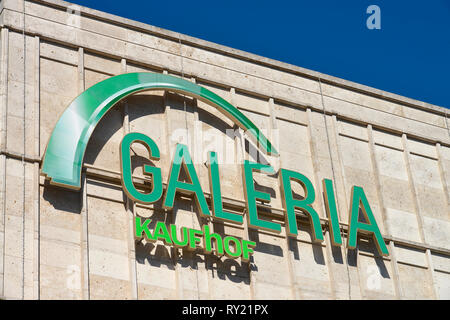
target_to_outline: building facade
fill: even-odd
[[[58,0],[2,0],[0,4],[0,140],[0,297],[7,299],[450,299],[450,138],[448,109],[407,98],[340,79]],[[120,99],[98,122],[87,143],[78,190],[56,185],[42,171],[45,152],[59,119],[75,98],[94,85],[118,75],[135,72],[163,74],[171,79],[182,79],[212,92],[234,106],[268,137],[279,154],[264,154],[234,118],[227,117],[214,104],[182,91],[159,88],[137,92]],[[149,180],[143,169],[145,165],[161,167],[163,192],[167,193],[174,151],[181,142],[188,148],[209,209],[212,205],[208,151],[218,152],[223,208],[236,216],[246,217],[250,211],[243,181],[244,160],[271,165],[275,173],[254,172],[251,181],[258,193],[269,195],[270,201],[255,201],[260,219],[281,225],[281,233],[252,228],[245,217],[241,225],[201,214],[195,196],[177,192],[173,206],[168,208],[159,200],[153,203],[138,203],[123,190],[120,143],[130,131],[145,134],[159,146],[160,159],[149,159],[148,150],[137,144],[131,146],[131,164],[134,184],[142,193],[149,192]],[[194,249],[179,248],[159,240],[135,239],[135,216],[200,230],[207,225],[218,234],[256,242],[250,260]],[[316,241],[309,213],[296,209],[297,235],[287,235],[284,197],[279,178],[281,168],[299,172],[308,178],[316,193],[311,206],[318,216],[324,240]],[[363,189],[389,254],[381,255],[370,233],[359,232],[355,249],[347,246],[354,185]],[[330,198],[326,196],[324,179],[332,180],[342,245],[335,245],[330,232],[331,223],[327,214]],[[304,200],[308,195],[303,184],[292,182],[293,193]]]

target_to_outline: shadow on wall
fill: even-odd
[[[184,105],[183,101],[186,101],[186,112],[192,114],[197,110],[199,117],[199,121],[203,122],[225,134],[233,127],[215,115],[211,114],[199,107],[194,107],[196,104],[196,100],[188,97],[184,97],[178,94],[166,92],[166,98],[160,95],[150,93],[146,94],[133,95],[123,100],[116,105],[107,113],[93,132],[86,150],[84,161],[90,164],[94,164],[105,145],[117,132],[123,130],[124,110],[124,104],[127,103],[130,124],[134,121],[146,117],[154,115],[164,115],[167,107],[163,104],[169,105],[173,110],[184,111]],[[149,130],[164,130],[161,128],[149,128]],[[159,146],[161,151],[163,151],[163,146]],[[117,153],[119,150],[119,146],[117,146]]]
[[[385,265],[385,261],[381,255],[378,252],[376,248],[376,244],[374,240],[372,238],[366,239],[358,238],[358,245],[357,250],[370,256],[372,256],[378,268],[380,273],[383,278],[389,279],[391,278],[389,274],[389,272]],[[355,267],[357,263],[356,259],[356,250],[351,250],[355,252],[355,259],[354,257],[355,263]]]
[[[44,184],[43,193],[43,199],[52,205],[56,209],[60,211],[68,212],[76,214],[80,214],[82,207],[82,197],[83,193],[79,191],[75,191],[66,189],[59,187],[50,185],[49,181],[45,180]]]
[[[358,245],[357,249],[351,249],[347,250],[346,260],[346,264],[353,267],[357,267],[357,263],[358,251],[365,252],[371,256],[372,256],[375,261],[381,275],[384,278],[390,279],[390,276],[388,270],[385,265],[385,262],[376,249],[375,244],[371,238],[370,240],[364,239],[358,239]],[[344,248],[333,246],[331,247],[333,262],[340,264],[344,264],[344,257],[343,252]]]
[[[199,250],[193,252],[191,251],[178,249],[158,243],[148,243],[139,240],[136,244],[136,262],[142,264],[148,264],[157,268],[164,266],[171,270],[175,270],[175,265],[193,270],[205,269],[212,277],[237,283],[251,284],[250,272],[258,272],[258,263],[252,256],[249,262],[242,262],[238,259],[230,259],[224,256],[208,255]],[[358,238],[358,248],[354,250],[348,250],[346,256],[343,247],[331,246],[332,262],[339,264],[347,264],[352,267],[358,267],[358,251],[367,256],[372,256],[379,270],[380,275],[387,280],[391,278],[384,259],[380,256],[372,239]],[[146,218],[151,218],[150,230],[153,230],[157,221],[162,221],[167,225],[176,222],[177,216],[189,213],[190,219],[194,225],[203,225],[207,220],[199,216],[198,209],[192,200],[178,197],[175,202],[177,206],[166,214],[162,207],[162,200],[154,204],[154,212]],[[50,185],[46,180],[43,190],[43,199],[51,204],[55,209],[80,215],[82,206],[82,192],[72,191]],[[249,230],[249,239],[256,242],[255,252],[282,257],[286,255],[280,246],[269,243],[262,242],[258,231]],[[323,246],[319,244],[307,244],[312,246],[313,260],[319,265],[326,265]],[[290,237],[288,241],[288,248],[292,258],[301,262],[303,258],[299,248],[299,241]],[[223,222],[213,221],[213,231],[223,237],[227,235]],[[312,239],[311,225],[299,223],[300,232],[308,234]]]
[[[129,122],[139,117],[150,116],[153,114],[163,114],[164,110],[162,102],[162,97],[158,95],[146,94],[140,94],[138,95],[130,96],[116,104],[104,117],[96,127],[93,132],[89,141],[84,158],[84,162],[90,164],[94,164],[96,160],[108,141],[119,131],[123,131],[124,111],[124,104],[128,104],[129,116]],[[119,145],[117,145],[117,157],[119,157]]]
[[[255,252],[259,252],[261,253],[283,257],[283,250],[280,246],[260,241],[260,237],[259,236],[258,231],[250,229],[249,230],[249,240],[256,242],[256,246],[254,249]]]
[[[324,249],[321,245],[317,244],[310,244],[312,247],[313,256],[315,263],[322,265],[326,265],[324,257],[323,250]],[[294,260],[299,260],[300,262],[302,258],[300,255],[298,243],[299,242],[295,239],[290,238],[292,239],[289,239],[289,249],[292,253]]]
[[[136,242],[136,259],[137,263],[143,264],[147,263],[152,266],[158,268],[164,265],[171,270],[175,270],[175,265],[192,270],[204,269],[210,274],[212,278],[216,278],[223,280],[229,280],[236,283],[250,284],[250,268],[251,262],[242,262],[238,259],[231,259],[225,256],[220,257],[212,254],[206,254],[200,249],[193,251],[182,249],[175,249],[174,247],[160,243],[151,243],[144,240],[140,240]],[[166,213],[162,208],[162,201],[155,202],[153,214],[145,218],[153,219],[149,225],[149,229],[153,230],[158,221],[162,221],[167,225],[177,222],[177,218],[184,222],[180,225],[176,225],[179,229],[182,225],[199,229],[201,225],[207,223],[206,219],[200,216],[198,209],[192,200],[177,196],[174,208]],[[213,229],[215,233],[219,233],[223,238],[225,235],[222,222],[213,222]],[[252,265],[253,270],[257,271],[256,267]]]
[[[229,280],[236,283],[241,283],[250,284],[249,263],[238,261],[240,260],[230,259],[223,256],[219,257],[212,255],[208,255],[198,251],[191,251],[184,249],[178,249],[158,243],[144,243],[144,241],[138,241],[136,244],[136,263],[143,264],[147,263],[152,266],[158,268],[164,265],[170,270],[175,270],[176,264],[183,268],[193,270],[205,269],[208,272],[210,272],[212,278],[216,277],[222,280]]]
[[[123,105],[120,103],[116,105],[107,113],[105,115],[100,122],[93,131],[86,149],[83,163],[94,164],[97,158],[102,150],[105,146],[108,141],[120,130],[121,132],[123,129]],[[119,153],[119,144],[117,147],[117,158]]]

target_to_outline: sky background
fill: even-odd
[[[336,1],[330,0],[303,1],[297,0],[259,1],[204,1],[130,0],[124,1],[68,0],[70,2],[220,44],[355,82],[415,99],[450,108],[450,0],[408,1],[397,0],[377,1],[355,0]],[[365,12],[369,5],[378,5],[381,10],[381,29],[369,30],[365,23],[370,15]]]

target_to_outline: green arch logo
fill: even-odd
[[[216,108],[223,114],[248,133],[262,150],[269,155],[278,155],[277,151],[270,142],[254,124],[241,112],[235,107],[211,91],[189,81],[163,74],[149,73],[129,73],[112,77],[98,83],[80,94],[66,109],[56,124],[46,148],[41,172],[49,178],[51,183],[68,188],[77,189],[81,188],[81,172],[85,151],[92,133],[104,115],[118,102],[127,96],[140,91],[155,90],[168,90],[181,93],[198,99]]]

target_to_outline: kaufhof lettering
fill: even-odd
[[[211,201],[211,213],[187,146],[183,144],[177,144],[168,177],[164,198],[161,169],[156,166],[143,165],[143,173],[152,177],[152,189],[150,193],[144,193],[138,190],[133,183],[130,149],[133,143],[139,143],[147,149],[150,158],[155,162],[161,160],[158,146],[151,138],[141,133],[132,132],[127,134],[123,139],[120,146],[122,179],[122,186],[128,197],[134,201],[145,204],[151,204],[163,198],[163,207],[171,210],[174,206],[176,192],[191,194],[195,200],[201,216],[242,224],[244,216],[224,210],[222,198],[218,158],[215,152],[209,152],[207,161],[209,173]],[[136,237],[140,238],[145,237],[150,241],[162,240],[169,244],[190,249],[196,249],[203,238],[205,252],[212,252],[212,241],[216,241],[215,252],[225,254],[232,258],[240,257],[247,261],[256,243],[246,240],[239,240],[233,237],[222,238],[217,234],[211,234],[208,226],[204,226],[202,231],[193,229],[181,228],[179,233],[183,235],[178,238],[175,225],[171,225],[168,230],[164,223],[157,222],[153,233],[148,229],[149,221],[136,217]],[[300,210],[309,216],[312,227],[313,242],[323,242],[324,238],[319,216],[312,205],[316,198],[316,193],[312,183],[307,177],[299,172],[280,168],[278,176],[285,216],[285,228],[287,236],[294,237],[298,236],[298,229],[295,209]],[[358,232],[363,232],[372,236],[380,255],[387,256],[389,253],[365,194],[362,187],[353,186],[351,193],[347,243],[348,248],[356,248]],[[242,183],[246,202],[248,228],[262,229],[277,233],[281,233],[281,224],[262,219],[258,215],[256,200],[270,202],[270,194],[256,190],[253,178],[254,171],[263,173],[274,174],[275,170],[269,165],[257,163],[245,160],[242,166]],[[332,179],[322,179],[323,188],[332,246],[342,246],[342,240]],[[293,197],[292,183],[301,184],[306,196],[301,200]],[[182,166],[189,182],[179,180]],[[360,209],[364,216],[365,222],[359,220]]]
[[[204,225],[201,231],[191,228],[181,227],[178,233],[176,224],[171,224],[168,229],[164,222],[160,221],[156,222],[154,229],[152,234],[150,229],[151,219],[145,219],[135,216],[135,236],[139,239],[145,237],[147,241],[154,242],[158,240],[163,240],[166,244],[181,248],[185,248],[189,250],[203,249],[206,254],[214,253],[220,255],[224,255],[231,259],[235,259],[240,257],[242,261],[247,262],[256,244],[255,242],[243,239],[242,241],[235,237],[231,236],[227,236],[223,239],[218,233],[211,233],[209,225]],[[215,243],[213,250],[213,242]],[[201,246],[202,241],[204,246]]]

